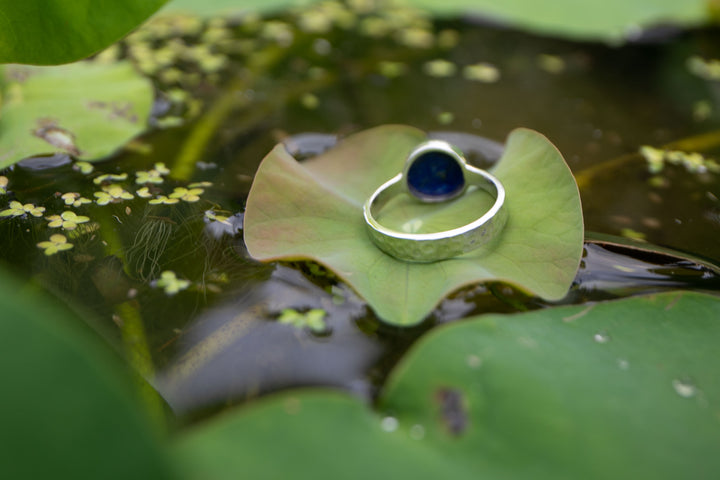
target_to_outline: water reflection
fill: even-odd
[[[588,292],[604,292],[616,296],[650,292],[665,289],[688,288],[711,291],[720,289],[720,274],[709,264],[702,265],[686,259],[651,252],[600,243],[586,243],[583,264],[577,276],[578,289]]]
[[[346,290],[342,304],[338,304],[337,291],[329,292],[310,282],[299,271],[279,265],[267,281],[245,292],[238,298],[218,306],[197,318],[184,336],[178,355],[168,365],[158,381],[159,388],[174,410],[179,411],[251,397],[260,393],[293,386],[330,385],[341,387],[367,397],[369,385],[363,381],[367,370],[379,359],[381,346],[355,326],[354,319],[365,314],[365,305]],[[308,331],[274,321],[278,314],[285,308],[321,308],[328,312],[326,320],[332,331],[331,335],[318,337]]]

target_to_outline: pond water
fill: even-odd
[[[49,289],[72,307],[125,355],[128,335],[139,341],[146,356],[140,363],[173,408],[190,419],[269,391],[307,385],[337,385],[371,400],[391,366],[421,334],[437,325],[484,312],[515,312],[549,305],[504,285],[475,286],[449,297],[421,326],[402,329],[382,324],[362,300],[320,266],[304,263],[261,264],[249,258],[242,242],[242,214],[252,178],[263,156],[280,140],[301,159],[323,151],[347,133],[382,124],[405,123],[452,140],[482,167],[496,160],[508,132],[519,125],[541,131],[560,149],[579,182],[587,230],[617,237],[589,239],[575,285],[561,303],[583,303],[666,289],[720,290],[720,272],[711,262],[720,260],[720,181],[712,171],[691,172],[671,164],[658,174],[651,174],[639,150],[642,145],[660,147],[684,140],[681,149],[711,157],[720,153],[720,83],[702,79],[687,68],[690,57],[714,58],[720,55],[720,31],[652,32],[623,47],[555,40],[470,21],[434,21],[413,12],[402,15],[367,14],[386,21],[314,32],[291,15],[268,21],[208,21],[191,34],[179,27],[161,35],[150,27],[145,41],[151,57],[179,39],[188,44],[202,41],[223,54],[223,69],[194,72],[188,64],[158,66],[152,74],[159,92],[153,122],[164,127],[150,132],[85,175],[65,156],[29,160],[4,173],[9,180],[10,199],[45,207],[48,214],[63,211],[67,191],[97,201],[98,174],[130,174],[118,183],[134,193],[135,172],[152,170],[159,161],[181,173],[165,179],[164,190],[198,187],[200,200],[155,205],[142,198],[78,205],[77,212],[92,219],[65,233],[74,249],[48,256],[36,245],[49,237],[48,221],[30,214],[0,220],[3,261],[33,284]],[[322,308],[326,325],[317,332],[276,321],[287,308],[301,313]],[[159,275],[167,270],[190,282],[173,296]],[[620,235],[680,250],[686,254],[646,249]],[[129,40],[120,50],[141,64]],[[179,85],[192,100],[172,101]]]

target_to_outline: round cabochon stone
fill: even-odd
[[[407,171],[407,186],[411,193],[417,197],[424,200],[437,201],[452,198],[464,189],[465,183],[463,168],[456,159],[446,153],[438,151],[432,151],[422,154],[414,159]]]

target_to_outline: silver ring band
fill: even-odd
[[[390,179],[373,192],[364,205],[363,212],[370,236],[375,245],[386,253],[400,260],[410,262],[427,263],[447,259],[473,251],[495,238],[505,225],[508,213],[505,208],[505,189],[499,180],[486,171],[467,164],[461,152],[446,142],[438,140],[430,140],[420,145],[409,154],[403,171]],[[399,194],[407,193],[424,203],[449,201],[463,194],[471,187],[480,188],[488,192],[496,200],[491,208],[477,219],[467,224],[450,230],[428,233],[409,233],[397,231],[381,225],[375,217],[387,202]]]

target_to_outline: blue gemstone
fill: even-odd
[[[452,157],[446,153],[438,151],[432,151],[423,154],[414,159],[407,172],[407,177],[406,181],[409,189],[416,196],[440,200],[452,197],[464,189],[465,184],[462,166]]]

